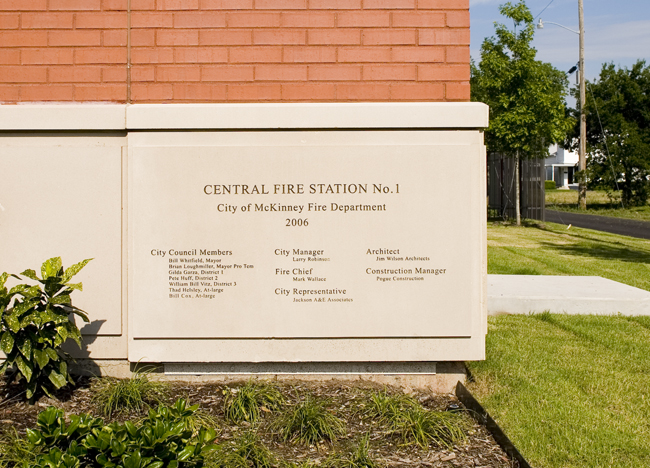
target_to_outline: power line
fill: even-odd
[[[555,0],[551,0],[546,6],[538,15],[533,18],[533,21],[539,17]]]

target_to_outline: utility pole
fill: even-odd
[[[579,10],[579,64],[580,82],[579,86],[580,98],[580,131],[579,154],[579,172],[580,170],[578,204],[580,210],[586,210],[586,192],[587,190],[586,183],[586,111],[585,107],[586,101],[585,68],[584,61],[584,23],[583,0],[578,0]]]

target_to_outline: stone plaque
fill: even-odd
[[[246,144],[253,137],[246,133],[230,136],[225,144],[176,146],[168,145],[132,146],[130,158],[130,270],[129,309],[133,339],[334,338],[467,338],[477,331],[475,320],[481,320],[482,245],[480,235],[482,187],[463,182],[463,175],[481,172],[473,168],[481,154],[479,144],[333,144],[299,144],[305,141],[297,131],[270,145]]]

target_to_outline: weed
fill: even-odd
[[[135,372],[131,378],[122,380],[118,379],[110,378],[93,379],[91,386],[94,401],[103,415],[109,418],[113,413],[120,412],[141,411],[152,406],[163,403],[169,387],[167,383],[150,381],[146,372]]]
[[[224,401],[224,412],[226,419],[235,423],[246,421],[250,423],[254,423],[260,419],[262,411],[270,412],[279,409],[284,402],[284,398],[281,393],[276,387],[266,384],[256,384],[250,381],[243,386],[238,388],[229,388],[224,391],[225,396]]]
[[[281,438],[285,441],[293,441],[304,444],[310,445],[322,440],[333,441],[345,432],[345,425],[343,421],[327,410],[325,401],[315,399],[308,395],[307,397],[275,421],[273,425],[274,429],[278,431]]]
[[[206,467],[211,468],[223,467],[232,468],[269,468],[277,465],[277,461],[272,453],[261,441],[257,433],[251,431],[247,431],[236,438],[220,445],[218,449],[206,460]]]
[[[374,460],[372,460],[369,454],[369,435],[367,434],[362,438],[357,447],[355,451],[350,458],[343,463],[343,468],[376,468],[376,464]]]
[[[34,449],[27,440],[21,437],[15,429],[12,427],[0,433],[0,468],[11,468],[15,467],[26,466],[32,463],[40,452],[38,448]]]

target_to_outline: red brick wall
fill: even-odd
[[[427,101],[469,101],[469,0],[131,0],[131,87],[127,90],[127,0],[0,0],[0,102],[46,101],[126,101],[130,91],[131,102]]]

